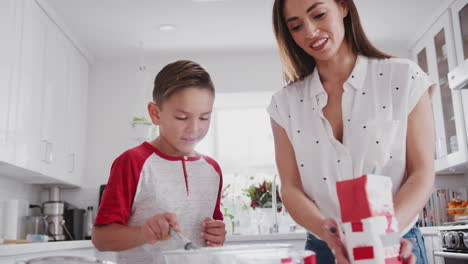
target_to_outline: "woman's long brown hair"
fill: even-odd
[[[284,78],[287,83],[291,83],[302,79],[313,72],[316,64],[314,59],[296,44],[290,33],[285,21],[283,13],[285,0],[275,0],[273,8],[273,23],[275,36],[279,47],[281,62],[282,60]],[[344,18],[345,36],[346,41],[350,44],[352,51],[356,54],[360,54],[368,57],[379,58],[390,58],[391,56],[380,51],[369,41],[362,27],[357,9],[353,0],[335,0],[335,2],[345,1],[348,8],[348,15]]]

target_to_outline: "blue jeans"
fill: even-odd
[[[307,233],[307,238],[305,248],[307,250],[313,250],[316,254],[317,260],[317,264],[334,264],[335,260],[334,256],[327,244],[310,233]],[[417,227],[413,227],[410,231],[403,236],[404,238],[409,240],[412,243],[413,247],[412,251],[415,255],[417,259],[416,264],[428,264],[427,260],[426,251],[424,243],[424,240],[420,231]]]

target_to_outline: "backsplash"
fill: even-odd
[[[28,184],[21,182],[15,180],[7,177],[0,177],[0,201],[11,200],[27,200],[32,204],[36,204],[40,202],[40,193],[42,188],[37,185]]]
[[[91,188],[71,189],[61,189],[61,200],[66,202],[81,209],[87,209],[88,206],[93,206],[95,212],[96,213],[99,200],[99,187],[95,188]],[[49,197],[49,193],[47,189],[45,189],[40,193],[41,202],[47,201]]]

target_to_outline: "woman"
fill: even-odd
[[[275,0],[273,11],[273,23],[282,61],[287,86],[275,94],[269,107],[275,144],[276,160],[282,183],[281,191],[284,204],[295,221],[309,231],[306,248],[316,251],[320,263],[346,263],[350,263],[344,246],[342,233],[335,221],[340,217],[335,185],[336,181],[349,179],[373,172],[391,177],[393,185],[395,215],[399,223],[400,232],[407,240],[402,240],[402,257],[409,263],[427,263],[421,232],[414,226],[418,215],[432,191],[435,176],[433,166],[434,146],[433,123],[429,90],[433,84],[420,68],[410,60],[394,58],[379,51],[368,40],[361,26],[356,8],[352,0]],[[412,242],[414,255],[408,241]]]

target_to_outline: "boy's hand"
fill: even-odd
[[[206,217],[203,223],[202,224],[202,236],[206,241],[207,245],[212,247],[217,246],[222,246],[224,243],[226,235],[225,225],[222,221],[211,219],[213,218]]]
[[[156,243],[157,241],[168,240],[170,237],[170,227],[172,226],[176,231],[181,232],[180,228],[178,224],[178,220],[176,215],[172,213],[165,213],[161,214],[155,215],[147,220],[141,227],[141,234],[143,238],[145,243],[152,244]]]

